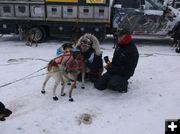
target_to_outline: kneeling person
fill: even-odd
[[[128,83],[128,79],[132,76],[133,76],[136,66],[138,62],[139,54],[137,49],[131,37],[130,32],[127,28],[123,28],[123,29],[118,30],[116,34],[117,34],[118,38],[118,43],[116,47],[113,55],[112,62],[108,61],[107,59],[107,57],[105,58],[108,62],[108,64],[105,68],[107,69],[107,72],[100,78],[102,79],[94,83],[95,88],[102,90],[106,89],[106,88],[114,90],[121,92],[127,92]]]

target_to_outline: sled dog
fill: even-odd
[[[62,60],[61,57],[60,57],[49,62],[49,63],[47,66],[47,74],[44,82],[43,85],[41,93],[45,94],[45,86],[49,78],[53,77],[55,80],[54,86],[53,89],[53,98],[54,100],[58,100],[58,98],[56,94],[56,89],[60,82],[62,82],[61,92],[61,96],[65,96],[64,89],[67,82],[70,81],[72,82],[69,92],[69,101],[73,101],[72,94],[72,92],[75,87],[77,79],[78,74],[82,71],[82,83],[81,87],[84,88],[84,78],[85,74],[83,70],[84,70],[81,53],[78,51],[73,51],[65,50],[61,56],[64,58]]]
[[[26,40],[26,45],[28,46],[32,46],[33,42],[34,39],[35,43],[36,48],[38,46],[37,42],[37,38],[36,37],[35,32],[28,30],[27,33],[26,31],[24,35]]]

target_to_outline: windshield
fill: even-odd
[[[145,9],[159,10],[163,10],[163,0],[145,0]]]

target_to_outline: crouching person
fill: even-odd
[[[108,57],[104,57],[105,61],[107,64],[105,67],[107,71],[101,78],[101,79],[94,83],[95,88],[102,90],[106,89],[106,88],[114,90],[121,92],[127,92],[128,83],[128,79],[132,76],[133,76],[136,66],[138,62],[139,54],[137,49],[131,37],[130,32],[127,28],[123,28],[123,29],[118,30],[116,34],[117,34],[118,43],[116,47],[113,56],[112,61],[111,63],[108,59]]]
[[[85,65],[85,70],[86,74],[85,75],[85,79],[87,79],[93,82],[97,80],[101,79],[101,75],[103,70],[103,66],[102,53],[100,52],[100,48],[99,46],[100,44],[97,38],[93,35],[89,34],[86,34],[81,37],[80,38],[77,43],[76,48],[78,48],[83,56],[83,60]],[[82,79],[81,78],[81,73],[78,77],[78,80]]]

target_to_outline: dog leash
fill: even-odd
[[[45,67],[44,67],[26,76],[11,82],[5,83],[7,84],[0,85],[0,88],[7,86],[20,81],[29,79],[41,76],[45,75],[48,73],[39,74],[41,75],[31,76],[32,75],[38,72],[39,72],[44,69],[48,67],[47,66]],[[61,69],[55,71],[49,72],[52,73],[63,71],[71,70],[76,69],[73,67],[69,67]],[[77,67],[75,68],[77,69]]]
[[[4,87],[17,82],[20,81],[21,81],[36,73],[46,68],[48,68],[46,67],[48,66],[44,67],[26,76],[17,80],[4,84],[0,86],[0,88]]]
[[[67,69],[65,68],[54,71],[46,73],[38,74],[40,75],[30,76],[46,68],[48,67],[45,67],[40,69],[39,70],[24,77],[11,82],[1,85],[0,84],[0,88],[2,88],[15,83],[20,81],[29,79],[41,76],[45,75],[49,73],[52,73],[64,71]]]

